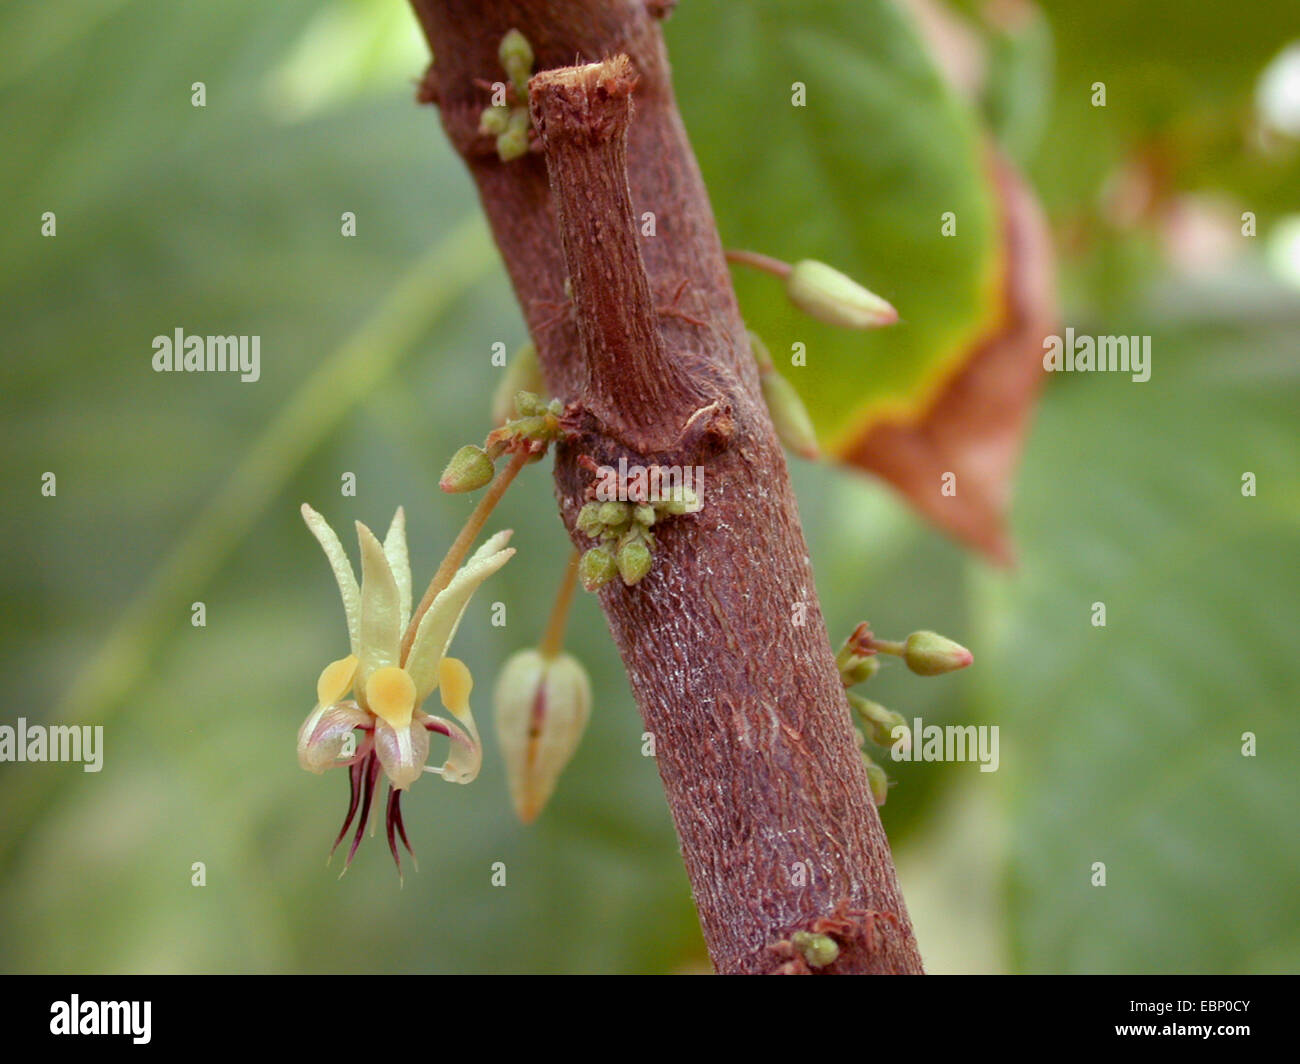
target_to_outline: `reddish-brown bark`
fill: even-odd
[[[632,0],[412,0],[436,59],[424,81],[421,98],[440,105],[446,132],[469,166],[532,333],[552,392],[567,399],[572,436],[556,455],[556,483],[562,516],[577,546],[591,546],[573,524],[592,480],[590,463],[704,467],[703,511],[658,524],[654,569],[637,586],[607,585],[600,598],[655,750],[711,957],[721,972],[808,971],[788,939],[798,929],[830,934],[841,946],[830,973],[916,973],[922,969],[885,836],[869,794],[817,595],[785,462],[760,395],[758,379],[703,183],[676,109],[656,17],[669,5]],[[501,37],[512,27],[524,32],[538,58],[530,95],[539,140],[525,157],[503,164],[476,127],[493,82],[505,80],[496,56]],[[655,215],[655,236],[641,235],[643,213]]]

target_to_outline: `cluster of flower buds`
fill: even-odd
[[[590,538],[598,540],[598,545],[586,551],[581,558],[579,572],[584,588],[593,592],[619,575],[628,587],[640,581],[651,570],[656,539],[651,529],[658,517],[654,506],[646,503],[638,504],[617,501],[593,502],[584,504],[576,521],[577,529]]]
[[[527,454],[534,462],[542,457],[551,443],[563,435],[564,430],[561,424],[563,405],[559,399],[547,401],[530,391],[518,391],[514,397],[515,417],[507,420],[489,433],[482,448],[471,444],[458,449],[444,469],[439,484],[443,492],[458,493],[474,491],[485,486],[493,479],[496,459],[506,452]]]
[[[582,555],[579,572],[584,588],[589,591],[597,590],[618,576],[626,586],[633,586],[648,574],[653,564],[653,555],[657,542],[651,527],[664,517],[697,512],[701,508],[698,496],[688,486],[676,485],[662,499],[644,502],[594,501],[586,503],[579,512],[576,522],[579,531],[598,543]]]
[[[968,649],[931,631],[915,631],[903,643],[874,638],[868,624],[863,622],[854,629],[837,654],[836,662],[842,682],[846,688],[869,681],[880,669],[879,653],[902,657],[910,670],[919,675],[934,676],[966,667],[972,663],[974,657]],[[911,745],[911,735],[906,721],[900,714],[848,690],[847,699],[854,718],[861,747],[868,739],[877,746],[904,751]],[[864,749],[862,755],[872,793],[877,805],[885,804],[889,782],[885,772]]]
[[[499,60],[510,80],[506,88],[508,102],[492,104],[481,113],[479,128],[481,134],[494,137],[498,156],[504,163],[525,155],[529,151],[531,123],[528,108],[528,82],[534,66],[534,55],[531,45],[519,30],[511,29],[502,38],[498,52]]]

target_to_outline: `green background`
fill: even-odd
[[[344,618],[326,563],[296,512],[307,499],[336,524],[382,525],[405,504],[417,584],[427,578],[473,502],[435,489],[445,458],[485,432],[493,342],[521,343],[523,328],[464,171],[412,90],[424,62],[413,20],[399,0],[23,3],[0,8],[3,402],[3,666],[10,694],[1,721],[103,724],[107,753],[98,775],[67,764],[0,764],[0,971],[700,971],[708,966],[654,764],[640,753],[641,725],[594,600],[579,598],[569,640],[592,672],[596,700],[590,727],[548,810],[528,829],[511,815],[487,697],[496,666],[539,634],[566,550],[545,469],[528,470],[491,524],[515,529],[520,555],[476,596],[454,646],[477,674],[476,714],[488,733],[484,773],[468,788],[426,781],[408,799],[406,821],[422,865],[400,891],[381,838],[368,841],[342,881],[323,862],[347,801],[344,778],[302,773],[292,750],[320,668],[345,648]],[[930,971],[1294,971],[1300,958],[1300,772],[1298,768],[1300,295],[1272,264],[1299,207],[1300,151],[1294,139],[1259,149],[1253,96],[1261,70],[1300,29],[1277,5],[1059,0],[1010,32],[987,29],[960,3],[987,54],[986,90],[975,104],[949,90],[908,20],[888,3],[684,3],[667,27],[678,90],[728,245],[832,262],[897,303],[906,324],[865,338],[795,320],[767,277],[738,275],[742,306],[776,352],[806,335],[811,373],[792,376],[828,435],[879,398],[906,396],[929,369],[959,355],[989,315],[991,204],[978,161],[986,121],[1039,190],[1062,248],[1063,321],[1082,333],[1152,336],[1152,380],[1062,374],[1050,381],[1026,446],[1011,519],[1021,563],[997,573],[920,522],[884,487],[850,471],[792,463],[825,613],[836,638],[865,618],[884,636],[931,626],[973,647],[975,668],[931,681],[886,668],[871,694],[909,717],[1000,726],[1000,771],[963,764],[900,765],[883,816]],[[1230,238],[1208,264],[1168,251],[1168,212],[1123,224],[1108,208],[1121,167],[1139,151],[1163,162],[1168,202],[1219,205]],[[151,337],[175,329],[262,336],[261,381],[151,372]],[[937,238],[944,209],[967,218],[956,245]],[[1258,237],[1239,236],[1239,211],[1257,212]],[[791,81],[807,83],[808,108],[789,108]],[[358,236],[340,237],[341,212],[356,212]],[[58,237],[40,236],[41,212],[56,212]],[[1108,84],[1107,108],[1089,105],[1093,81]],[[357,474],[357,498],[340,497],[342,473]],[[492,602],[507,604],[506,628],[490,626]],[[192,82],[206,83],[207,107],[190,106]],[[206,603],[207,627],[189,625],[194,601]],[[57,496],[40,494],[44,472],[57,473]]]

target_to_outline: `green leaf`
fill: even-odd
[[[1152,332],[1152,380],[1142,385],[1115,374],[1058,379],[1045,403],[1026,460],[1016,524],[1024,559],[1012,578],[982,573],[977,598],[985,632],[975,634],[985,723],[1001,725],[1001,786],[1011,820],[1008,888],[1015,958],[1021,970],[1079,972],[1184,972],[1293,970],[1300,950],[1300,897],[1295,888],[1300,836],[1290,828],[1300,801],[1294,753],[1300,746],[1300,676],[1294,667],[1296,634],[1300,628],[1300,486],[1293,426],[1300,391],[1292,330],[1128,322],[1125,331]],[[1257,477],[1258,497],[1242,496],[1242,475]],[[1092,886],[1093,862],[1105,862],[1106,886]],[[1257,756],[1242,756],[1243,735],[1256,736]],[[1093,626],[1094,603],[1105,603],[1106,627]]]
[[[1049,130],[1036,157],[1033,174],[1052,207],[1073,211],[1096,194],[1119,161],[1139,151],[1154,163],[1159,182],[1177,191],[1230,190],[1248,198],[1248,206],[1256,211],[1292,209],[1300,176],[1300,154],[1292,145],[1266,152],[1254,130],[1255,87],[1266,64],[1286,43],[1300,36],[1300,5],[1264,0],[1244,0],[1227,5],[1187,3],[1183,0],[1058,0],[1045,7],[1056,36],[1056,101]],[[1094,84],[1105,84],[1105,107],[1093,106]]]
[[[777,366],[800,391],[827,450],[839,451],[859,435],[869,420],[886,411],[914,410],[964,358],[969,345],[993,320],[999,267],[992,195],[976,118],[945,84],[906,17],[888,0],[861,0],[850,5],[824,0],[767,0],[756,4],[687,4],[668,26],[679,100],[709,187],[724,243],[794,261],[812,257],[839,269],[896,305],[904,322],[874,333],[849,332],[815,322],[789,306],[776,279],[738,267],[734,272],[741,307],[750,326],[767,342]],[[790,354],[794,343],[806,344],[807,367],[792,368]],[[942,215],[950,210],[957,218],[957,236],[941,236]],[[795,82],[806,87],[806,107],[791,105]]]

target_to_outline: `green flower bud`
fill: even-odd
[[[583,554],[579,566],[579,576],[586,591],[595,591],[613,579],[618,573],[618,565],[613,551],[605,544],[590,549]]]
[[[839,667],[842,681],[846,687],[863,683],[872,678],[881,667],[878,655],[862,656],[850,653]]]
[[[494,106],[486,108],[480,115],[479,132],[484,135],[498,136],[507,131],[510,109],[505,106]]]
[[[636,505],[633,514],[633,520],[639,525],[646,528],[653,526],[656,518],[655,509],[651,506],[646,504]]]
[[[679,485],[672,488],[668,497],[653,503],[654,507],[661,512],[672,515],[680,515],[697,512],[701,509],[702,505],[693,489],[684,485]]]
[[[865,728],[867,736],[876,744],[883,747],[891,747],[901,740],[904,746],[899,749],[910,747],[911,739],[910,730],[905,719],[901,715],[875,702],[850,692],[848,696],[850,704]],[[902,734],[896,734],[895,729],[902,729]]]
[[[633,586],[647,575],[653,564],[653,556],[645,542],[638,538],[632,538],[623,543],[619,548],[617,554],[617,567],[625,585]]]
[[[760,373],[762,393],[778,437],[783,445],[802,457],[813,460],[821,456],[812,421],[802,400],[792,384],[773,369]]]
[[[501,162],[510,162],[527,154],[529,147],[527,131],[513,128],[501,134],[496,139],[496,149]]]
[[[528,99],[528,82],[531,75],[535,59],[530,43],[518,29],[511,29],[503,37],[499,46],[498,57],[502,67],[509,76],[517,91],[523,100]]]
[[[967,667],[973,662],[973,655],[968,649],[932,631],[917,631],[908,636],[903,655],[908,668],[915,673],[925,676],[934,676]]]
[[[498,155],[502,162],[508,162],[527,154],[529,147],[529,138],[530,120],[528,112],[524,107],[509,110],[505,130],[497,136],[496,145]]]
[[[590,502],[583,505],[579,512],[575,524],[578,530],[590,538],[596,538],[602,530],[603,526],[599,518],[601,503]]]
[[[803,260],[794,265],[786,280],[787,296],[800,310],[821,321],[841,327],[863,329],[890,325],[897,321],[897,311],[886,301],[826,264],[811,260]]]
[[[515,811],[522,822],[531,823],[546,805],[562,771],[576,751],[589,717],[591,701],[590,683],[585,668],[571,655],[563,654],[547,659],[535,648],[514,653],[504,665],[495,690],[496,727]]]
[[[599,518],[601,524],[611,529],[617,529],[629,523],[632,517],[632,507],[628,504],[616,501],[608,501],[600,505]]]
[[[553,435],[553,423],[546,415],[532,415],[518,418],[508,422],[506,427],[511,435],[522,438],[540,440],[550,439]]]
[[[791,943],[800,953],[811,968],[820,968],[828,966],[838,958],[840,951],[838,943],[828,935],[802,931],[797,931],[791,937]]]
[[[514,409],[519,417],[532,417],[544,415],[546,411],[546,403],[535,390],[521,389],[516,392],[513,398]],[[534,360],[536,359],[535,348],[534,349]]]
[[[515,415],[518,392],[542,393],[545,389],[536,348],[531,342],[525,342],[511,357],[493,393],[491,412],[493,426],[499,426]]]
[[[444,492],[459,493],[474,491],[488,484],[493,478],[495,471],[492,461],[483,449],[474,445],[466,445],[455,453],[441,475],[440,487]]]
[[[887,799],[889,782],[885,771],[864,753],[863,758],[869,785],[875,804],[879,807],[884,805]]]

